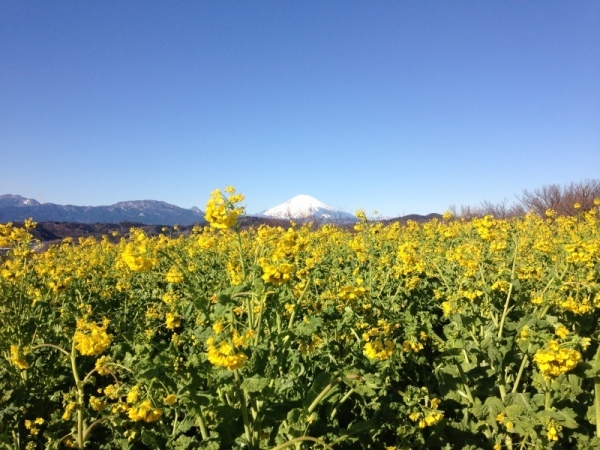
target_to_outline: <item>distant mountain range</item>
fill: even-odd
[[[29,218],[39,222],[65,222],[89,224],[99,223],[114,224],[129,222],[150,225],[178,225],[185,226],[205,223],[204,212],[196,207],[186,209],[160,201],[152,200],[126,201],[106,206],[80,206],[45,203],[18,195],[0,195],[0,223],[13,222],[21,222]],[[308,195],[299,195],[263,212],[247,216],[242,222],[246,224],[267,223],[294,221],[301,223],[311,221],[317,224],[324,223],[351,224],[356,222],[357,218],[352,214],[337,210]],[[421,222],[442,217],[438,214],[430,214],[426,216],[414,215],[382,220],[385,223],[410,220]]]
[[[204,213],[197,208],[186,209],[163,202],[154,200],[126,201],[106,206],[87,206],[59,205],[51,203],[41,203],[34,199],[30,199],[17,195],[0,195],[0,223],[11,222],[20,222],[30,217],[39,222],[109,223],[132,222],[151,225],[188,225],[205,222]]]

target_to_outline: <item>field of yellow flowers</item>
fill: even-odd
[[[0,247],[12,247],[0,260],[0,447],[14,449],[68,448],[121,449],[301,449],[525,449],[600,448],[600,350],[599,341],[600,224],[599,205],[574,217],[560,217],[553,213],[502,221],[489,216],[468,221],[448,217],[423,224],[373,224],[359,211],[360,222],[350,231],[329,224],[319,228],[293,224],[287,229],[264,226],[241,230],[237,223],[243,196],[229,188],[213,192],[205,212],[210,225],[183,236],[173,227],[153,238],[133,228],[128,236],[67,240],[42,252],[34,251],[30,220],[22,228],[0,224]]]

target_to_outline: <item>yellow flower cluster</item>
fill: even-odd
[[[479,234],[483,240],[491,240],[493,233],[492,231],[496,223],[492,215],[487,215],[482,218],[477,218],[473,219],[472,224]]]
[[[356,278],[356,286],[350,285],[346,285],[341,287],[338,292],[338,298],[341,300],[353,300],[361,298],[368,294],[368,287],[363,286],[364,281],[360,278]]]
[[[106,332],[109,322],[109,320],[105,318],[101,326],[93,322],[87,322],[82,319],[77,319],[77,328],[74,337],[75,348],[83,355],[91,356],[100,354],[109,347],[113,336]]]
[[[559,436],[559,432],[562,430],[562,426],[559,424],[554,420],[550,420],[547,425],[547,436],[549,441],[558,441]]]
[[[66,406],[62,416],[62,420],[68,421],[71,419],[72,415],[75,410],[77,406],[77,404],[73,401],[69,402],[68,402]]]
[[[295,258],[304,247],[305,243],[303,238],[294,229],[290,228],[285,232],[281,227],[270,229],[262,226],[258,231],[258,240],[262,243],[267,245],[271,242],[276,242],[275,247],[271,249],[270,256],[259,258],[258,262],[263,272],[262,279],[268,283],[279,285],[293,281],[296,276],[301,277],[302,273],[296,270],[295,262]]]
[[[421,330],[418,341],[416,337],[412,337],[407,340],[403,341],[403,350],[407,352],[412,352],[417,353],[424,348],[423,342],[427,341],[427,334]]]
[[[219,229],[226,229],[234,227],[237,223],[238,217],[244,213],[244,208],[235,205],[244,200],[243,194],[235,194],[235,189],[229,185],[225,190],[229,195],[227,198],[219,189],[214,190],[206,206],[205,219],[209,222],[211,227]]]
[[[370,359],[385,360],[389,358],[393,353],[395,345],[392,341],[388,340],[382,342],[381,340],[374,340],[366,343],[363,349],[363,354]]]
[[[177,396],[174,394],[169,394],[164,398],[164,402],[168,405],[171,406],[175,403],[177,402]]]
[[[564,247],[567,253],[567,262],[578,263],[592,267],[600,255],[600,242],[594,240],[589,242],[583,242],[576,244],[566,244]]]
[[[366,323],[360,323],[356,325],[358,329],[370,328],[362,333],[362,339],[366,342],[363,348],[363,354],[370,359],[385,360],[389,358],[393,353],[395,346],[394,342],[388,338],[393,330],[399,328],[399,324],[392,325],[387,320],[379,319],[376,326],[370,326]],[[372,339],[378,337],[378,339]]]
[[[277,242],[276,247],[273,252],[272,257],[275,260],[281,260],[293,257],[298,254],[300,250],[304,247],[304,241],[293,228],[289,228],[284,232],[282,228],[278,227],[276,235],[272,236]]]
[[[121,385],[113,384],[101,389],[97,392],[104,393],[104,399],[90,396],[89,403],[92,410],[99,411],[106,409],[108,400],[117,400],[109,406],[111,414],[125,413],[133,421],[155,422],[161,418],[163,414],[163,410],[154,406],[152,401],[147,398],[140,401],[141,385],[134,385],[126,393]],[[177,402],[177,398],[175,394],[168,394],[163,400],[165,404],[170,406]],[[69,403],[65,412],[66,416],[70,417],[75,407],[75,403]]]
[[[585,314],[591,310],[591,306],[588,299],[584,299],[580,302],[576,301],[571,295],[566,300],[561,303],[561,306],[566,310],[578,315]]]
[[[438,408],[441,401],[439,398],[433,398],[429,403],[429,407],[423,412],[420,411],[411,413],[408,417],[414,422],[418,422],[419,428],[423,428],[434,425],[442,419],[444,415],[443,412],[439,411]]]
[[[128,243],[125,248],[121,256],[122,261],[133,271],[138,272],[147,271],[157,264],[158,259],[146,256],[148,253],[147,248],[144,243],[137,245],[133,243]]]
[[[30,365],[29,364],[24,357],[19,347],[15,345],[10,345],[10,361],[13,365],[19,369],[24,370],[29,369]]]
[[[209,337],[206,342],[207,346],[207,356],[210,363],[219,367],[223,367],[231,371],[242,368],[248,357],[238,349],[247,347],[249,341],[254,335],[254,330],[248,330],[244,335],[240,335],[236,330],[232,331],[231,339],[225,339],[216,345],[214,337]],[[220,334],[224,326],[220,322],[213,325],[213,330]]]
[[[108,375],[112,372],[110,366],[112,363],[112,358],[109,356],[103,356],[96,360],[95,364],[95,368],[97,372],[101,375]]]
[[[121,391],[121,389],[119,385],[112,384],[107,386],[102,390],[107,398],[114,399],[118,399],[120,395]]]
[[[97,397],[93,396],[90,396],[89,401],[90,406],[92,410],[99,412],[103,411],[106,407],[106,402]]]
[[[24,228],[15,227],[11,222],[4,224],[0,224],[0,247],[5,248],[12,248],[14,250],[20,247],[27,248],[33,239],[28,230],[35,227],[36,223],[31,221],[31,219],[26,219]],[[17,252],[18,255],[23,256],[32,252],[24,254],[21,252]]]
[[[505,420],[506,418],[504,413],[499,413],[496,417],[496,421],[499,423],[504,425],[508,431],[511,431],[514,427],[514,422],[509,420]]]
[[[45,422],[43,418],[37,418],[34,420],[25,420],[24,424],[26,429],[28,429],[30,433],[32,436],[36,436],[39,432],[40,431],[37,425],[41,425]]]
[[[259,264],[263,271],[262,279],[266,282],[277,285],[291,281],[294,277],[295,269],[294,265],[285,262],[273,265],[269,259],[265,258],[259,258]]]
[[[569,334],[569,330],[563,325],[561,325],[555,330],[555,334],[561,338],[561,339],[565,339],[568,334]]]
[[[182,273],[177,266],[172,266],[169,270],[166,276],[166,281],[170,283],[176,284],[182,282],[184,278]]]
[[[207,355],[208,359],[213,365],[227,368],[230,371],[241,368],[248,359],[246,355],[240,352],[236,353],[233,346],[228,341],[222,341],[217,348],[214,344],[214,338],[210,337],[207,341]]]
[[[156,421],[160,419],[163,413],[162,409],[154,408],[150,400],[143,400],[139,405],[131,407],[128,412],[128,416],[131,420],[136,421],[144,421],[148,423]]]
[[[538,350],[534,355],[533,359],[537,364],[541,372],[547,375],[556,376],[567,372],[575,368],[582,358],[581,353],[573,349],[561,348],[557,341],[552,340],[548,344],[547,348]]]
[[[181,323],[181,319],[172,313],[171,314],[170,312],[166,314],[166,328],[169,329],[174,329],[179,327]]]
[[[302,354],[306,356],[308,354],[315,350],[318,346],[322,344],[322,340],[318,335],[314,334],[315,335],[312,335],[310,343],[306,344],[307,343],[302,343],[299,345],[299,349]]]

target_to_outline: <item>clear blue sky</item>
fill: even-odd
[[[232,184],[247,196],[248,213],[264,210],[299,194],[309,194],[334,207],[352,212],[359,208],[389,216],[445,211],[448,207],[511,200],[524,189],[600,177],[600,1],[298,1],[0,1],[0,194],[11,193],[59,204],[106,205],[125,200],[156,199],[185,207],[204,206],[212,189]]]

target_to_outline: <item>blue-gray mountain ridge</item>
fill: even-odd
[[[61,205],[50,203],[41,203],[37,200],[23,197],[19,195],[6,194],[0,196],[0,223],[21,222],[31,217],[35,222],[65,222],[91,224],[99,223],[114,224],[129,222],[147,225],[186,226],[197,224],[206,224],[203,211],[196,207],[186,209],[161,201],[151,200],[125,201],[106,206],[85,206]],[[303,222],[353,224],[357,219],[351,214],[336,210],[307,195],[301,195],[268,210],[246,217],[252,223],[264,221],[279,221],[284,225],[291,220],[299,223]],[[410,220],[421,222],[442,217],[435,213],[424,216],[415,214],[394,218],[377,220],[385,223]]]
[[[132,222],[151,225],[188,225],[205,223],[204,214],[199,208],[186,209],[161,201],[152,200],[126,201],[106,206],[85,206],[61,205],[50,203],[41,203],[34,199],[25,198],[19,195],[6,194],[0,196],[0,223],[13,222],[21,222],[28,218],[38,222],[66,222],[89,223],[109,223]]]

